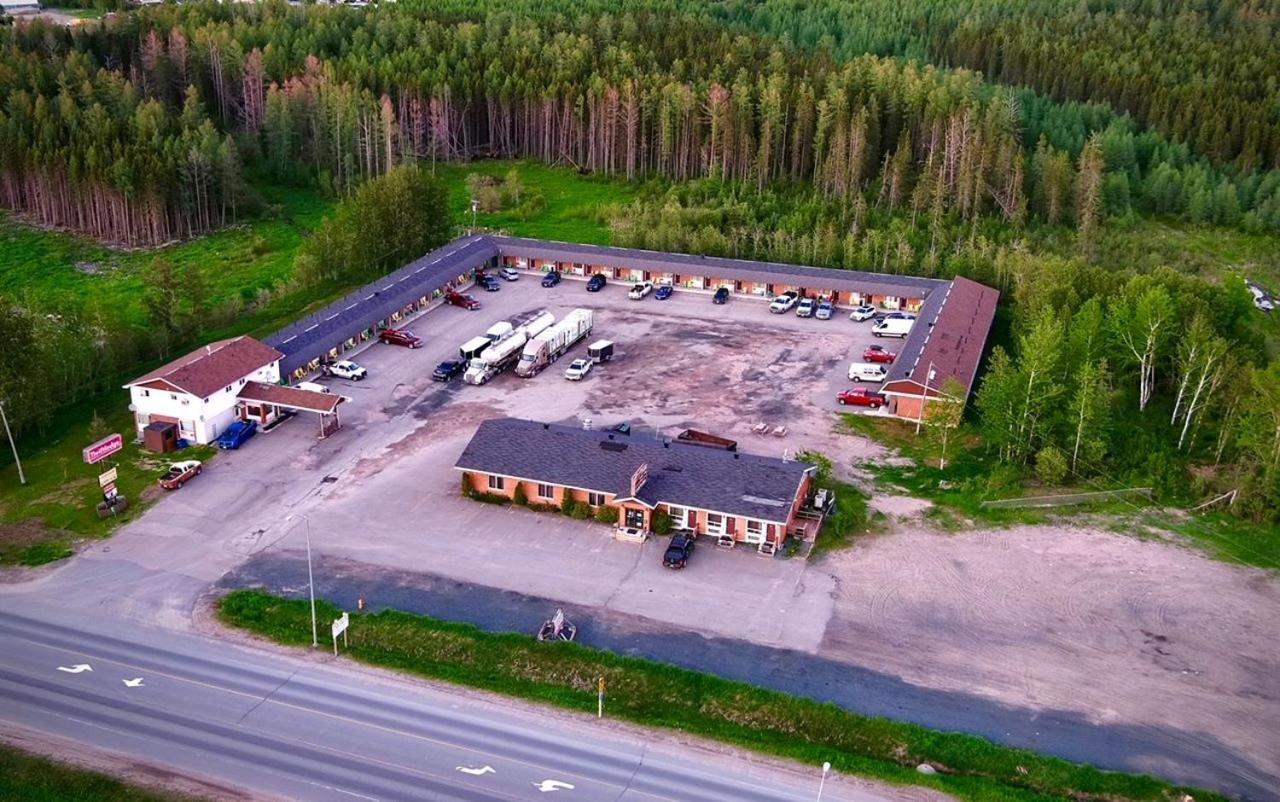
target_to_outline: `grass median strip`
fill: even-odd
[[[571,643],[545,644],[520,634],[484,632],[472,626],[389,610],[357,617],[351,624],[348,656],[370,664],[584,712],[595,712],[597,678],[604,677],[607,687],[606,715],[633,723],[674,729],[778,756],[816,764],[828,759],[837,770],[899,783],[926,785],[968,800],[1177,800],[1190,793],[1198,802],[1222,797],[1195,789],[1177,787],[1150,777],[1108,772],[1019,749],[998,746],[975,736],[932,731],[915,725],[859,715],[840,708],[661,663],[619,655]],[[220,620],[286,645],[305,646],[312,642],[308,601],[283,599],[254,589],[230,592],[219,603]],[[338,617],[341,612],[335,605],[317,600],[321,621]],[[920,775],[915,767],[927,762],[939,773]]]
[[[196,798],[177,794],[171,791],[154,791],[110,777],[104,774],[38,756],[12,746],[0,744],[0,799],[28,802],[175,802],[181,801],[194,802]]]

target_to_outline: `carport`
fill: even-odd
[[[341,395],[261,382],[248,382],[238,395],[237,414],[243,420],[254,420],[266,431],[292,414],[299,412],[312,412],[317,414],[319,419],[319,439],[324,439],[340,429],[341,423],[338,408],[345,398]]]

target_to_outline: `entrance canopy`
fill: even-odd
[[[324,393],[292,387],[261,382],[247,382],[238,395],[240,401],[269,405],[288,410],[314,412],[323,415],[334,414],[344,399],[338,394]]]

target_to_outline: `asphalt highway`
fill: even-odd
[[[253,792],[310,800],[520,800],[537,799],[706,802],[755,802],[815,799],[819,780],[729,757],[690,756],[674,746],[649,744],[574,720],[497,707],[486,701],[327,665],[132,623],[69,621],[57,613],[0,612],[0,721],[47,732],[199,778],[209,778]],[[868,801],[883,797],[829,785],[822,799]]]

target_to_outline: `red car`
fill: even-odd
[[[864,361],[875,363],[892,363],[896,357],[896,353],[886,350],[883,346],[877,345],[871,345],[864,349],[863,356]]]
[[[480,309],[481,303],[469,295],[461,294],[451,290],[445,294],[445,303],[460,307],[472,311]]]
[[[838,393],[837,400],[840,405],[867,406],[874,410],[887,403],[886,397],[879,393],[863,388],[852,388]]]
[[[423,341],[412,332],[408,330],[386,329],[379,333],[380,340],[384,343],[403,346],[412,349],[420,347]]]

